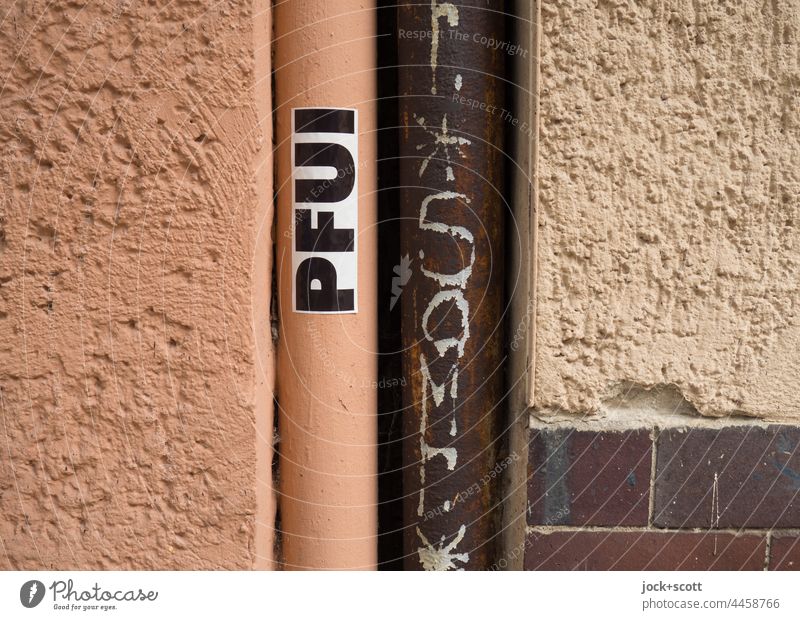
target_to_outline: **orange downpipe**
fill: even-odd
[[[280,444],[280,504],[283,566],[288,569],[375,569],[377,561],[377,377],[376,92],[375,11],[372,3],[353,0],[279,0],[275,5],[275,72],[278,200],[277,259],[279,294],[278,400]]]

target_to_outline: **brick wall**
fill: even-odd
[[[532,428],[529,445],[527,524],[524,559],[525,570],[792,570],[800,568],[800,427],[784,425],[746,425],[722,426],[712,422],[704,428],[643,428],[618,431],[581,430],[574,428]]]

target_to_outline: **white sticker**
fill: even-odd
[[[293,311],[300,313],[314,313],[337,314],[357,312],[358,159],[358,117],[356,109],[328,108],[294,108],[292,112],[291,156],[292,160],[292,283]]]

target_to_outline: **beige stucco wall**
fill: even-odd
[[[685,397],[702,415],[741,415],[800,419],[797,387],[800,383],[800,5],[796,0],[600,0],[542,0],[541,139],[539,146],[538,259],[534,403],[538,415],[600,413],[619,407],[619,396],[654,387]],[[672,408],[679,406],[672,397],[665,400]]]
[[[247,568],[268,564],[271,541],[269,511],[269,468],[271,359],[269,337],[256,346],[254,323],[268,333],[269,252],[269,84],[255,85],[254,56],[268,62],[267,2],[250,3],[186,2],[38,2],[4,2],[0,32],[0,301],[0,568]],[[266,470],[256,483],[256,452]],[[257,103],[257,88],[268,98]]]

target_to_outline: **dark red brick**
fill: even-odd
[[[660,433],[657,442],[657,468],[654,523],[658,526],[678,528],[693,527],[714,527],[729,528],[752,527],[800,527],[800,428],[792,426],[751,427],[742,426],[719,429],[664,430]]]
[[[769,570],[800,570],[800,538],[793,536],[787,536],[785,537],[773,537],[771,545],[770,561]]]
[[[625,526],[646,525],[648,521],[652,442],[649,429],[624,432],[594,432],[563,429],[545,429],[532,432],[529,457],[528,506],[528,524],[533,525],[568,525]]]
[[[633,532],[605,531],[558,531],[546,534],[532,533],[528,535],[524,566],[526,570],[665,570],[763,570],[766,551],[766,538],[758,535],[737,535],[726,533],[657,532],[649,531]]]

